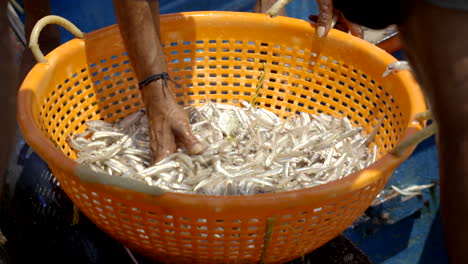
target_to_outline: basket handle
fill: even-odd
[[[437,124],[434,122],[429,125],[425,127],[420,131],[410,136],[404,140],[392,150],[389,153],[393,155],[399,157],[403,156],[408,148],[417,145],[437,132]],[[413,119],[417,122],[422,122],[432,118],[432,114],[431,114],[430,110],[424,112],[416,114]]]
[[[33,29],[31,33],[29,44],[29,48],[30,48],[36,60],[40,63],[48,63],[38,45],[38,40],[40,33],[45,26],[49,24],[55,24],[59,25],[63,27],[72,33],[76,38],[84,39],[84,33],[80,30],[72,23],[68,20],[62,17],[54,15],[50,15],[42,18],[37,22]]]
[[[130,178],[118,177],[112,176],[106,173],[102,173],[93,171],[89,166],[82,164],[78,164],[74,171],[75,176],[79,178],[84,181],[94,184],[106,185],[115,187],[134,191],[151,195],[160,195],[166,192],[157,186],[151,186],[147,184]]]
[[[276,3],[271,6],[269,10],[266,11],[266,15],[267,14],[271,17],[276,17],[278,13],[279,13],[281,9],[285,7],[291,0],[278,0]]]

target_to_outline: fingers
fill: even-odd
[[[341,31],[348,32],[348,31],[353,35],[360,38],[363,38],[363,31],[361,26],[357,24],[351,22],[344,17],[343,14],[338,11],[335,11],[332,17],[330,25],[331,25],[330,28],[334,28]],[[315,15],[310,15],[309,18],[310,21],[317,23],[319,16]],[[327,35],[328,33],[330,31],[327,31]]]
[[[317,0],[317,3],[319,8],[319,12],[317,24],[317,35],[320,39],[321,38],[327,35],[330,30],[332,26],[333,16],[333,9],[332,0]]]
[[[337,10],[334,15],[333,0],[316,0],[319,8],[319,14],[317,20],[317,37],[321,38],[327,35],[329,31],[333,28],[336,23],[340,21],[344,21],[351,34],[359,38],[363,38],[363,32],[362,27],[358,25],[350,22]],[[310,15],[309,19],[313,20],[316,18]]]
[[[364,38],[364,34],[361,26],[357,24],[350,22],[349,21],[345,19],[346,23],[347,22],[350,33],[355,36],[362,39]]]
[[[207,147],[199,141],[193,134],[189,123],[188,118],[178,119],[176,117],[173,127],[173,132],[175,136],[178,143],[185,147],[190,154],[201,154]]]
[[[166,120],[162,117],[157,117],[150,120],[150,127],[149,131],[150,137],[150,147],[152,155],[152,163],[154,164],[176,151],[177,147],[175,143],[175,138],[172,132],[170,124],[168,120]]]

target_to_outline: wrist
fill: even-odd
[[[173,93],[170,87],[168,86],[171,84],[165,85],[164,84],[164,80],[155,80],[148,84],[140,90],[141,94],[142,94],[143,102],[146,104],[162,103],[166,103],[174,99]]]
[[[140,91],[144,100],[150,98],[156,98],[160,97],[161,93],[160,92],[162,88],[163,90],[163,86],[160,80],[156,81],[154,81],[141,88],[140,87]]]

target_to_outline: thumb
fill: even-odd
[[[317,0],[317,3],[319,8],[319,12],[317,24],[317,35],[320,39],[321,38],[327,35],[331,28],[333,19],[333,9],[332,0]]]

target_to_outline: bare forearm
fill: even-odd
[[[167,66],[160,39],[159,24],[160,26],[158,0],[114,0],[114,4],[121,33],[133,67],[140,82],[153,75],[167,72]],[[186,111],[177,103],[170,87],[166,79],[160,79],[149,83],[146,87],[141,87],[143,100],[145,106],[149,124],[150,146],[152,157],[152,161],[156,162],[169,155],[177,150],[177,145],[184,146],[190,153],[195,154],[202,152],[205,148],[191,132],[191,129]]]
[[[161,43],[154,22],[159,20],[159,14],[153,14],[151,7],[154,7],[154,1],[142,0],[114,0],[114,6],[121,34],[137,77],[140,81],[154,74],[167,71],[166,63]]]
[[[160,27],[160,19],[159,4],[159,0],[148,0],[150,6],[150,10],[152,14],[154,28],[156,32],[159,39],[160,40],[161,40]]]
[[[468,46],[468,39],[459,33],[459,29],[468,28],[468,12],[459,11],[440,8],[429,4],[425,1],[414,1],[414,5],[410,9],[410,15],[399,25],[404,47],[415,73],[427,96],[439,128],[438,140],[441,180],[441,207],[444,224],[447,246],[452,263],[468,263],[468,257],[466,253],[468,242],[468,226],[466,222],[468,215],[468,102]]]

